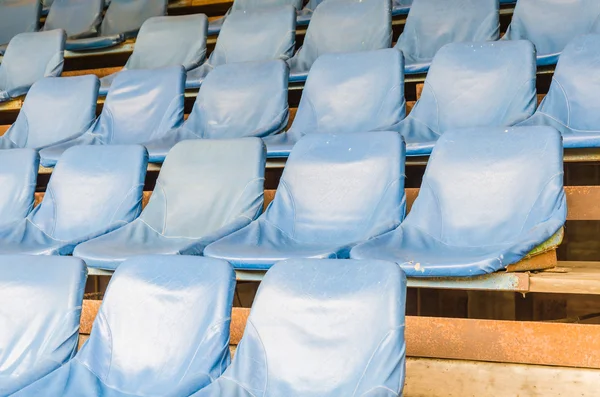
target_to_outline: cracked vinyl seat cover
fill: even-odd
[[[122,264],[112,277],[99,311],[94,322],[90,337],[72,360],[44,378],[18,393],[14,397],[60,396],[67,397],[174,397],[188,396],[220,376],[229,363],[229,329],[236,274],[228,263],[203,257],[152,255],[133,258]]]
[[[148,204],[138,219],[113,232],[81,244],[75,248],[73,255],[83,258],[88,266],[114,270],[125,258],[142,254],[168,254],[201,255],[206,245],[245,226],[257,217],[262,210],[265,161],[264,146],[260,138],[245,138],[234,140],[197,140],[181,142],[172,149],[162,167],[153,193]]]
[[[441,137],[429,160],[419,194],[404,222],[395,230],[352,248],[350,256],[356,259],[377,259],[396,261],[409,277],[465,277],[491,273],[519,261],[533,249],[547,240],[564,225],[566,217],[566,203],[563,185],[563,159],[561,135],[552,127],[515,127],[511,128],[479,128],[450,131]]]
[[[69,255],[77,244],[109,232],[130,222],[138,216],[141,210],[141,202],[147,163],[147,154],[143,147],[135,145],[112,146],[83,146],[71,148],[65,152],[51,176],[45,195],[41,203],[25,219],[0,227],[0,254]]]
[[[310,134],[301,139],[294,148],[287,162],[273,201],[259,218],[240,230],[206,247],[203,255],[227,260],[237,268],[250,270],[267,269],[279,260],[295,258],[345,258],[353,245],[390,230],[397,226],[404,217],[405,209],[404,180],[404,142],[396,132],[378,132],[343,134]]]
[[[0,151],[0,197],[0,227],[7,224],[22,220],[30,213],[34,205],[34,196],[37,183],[37,178],[39,162],[39,157],[36,151],[32,149],[12,149]]]
[[[406,277],[395,263],[379,261],[324,260],[296,259],[275,264],[262,281],[252,307],[243,336],[231,365],[219,379],[191,397],[256,397],[279,396],[330,397],[350,396],[359,397],[396,397],[401,395],[405,376],[405,346],[404,333],[405,323]]]
[[[447,130],[462,128],[481,127],[502,127],[514,125],[530,117],[534,112],[537,104],[535,51],[532,44],[526,41],[502,41],[498,42],[468,43],[451,43],[438,50],[424,84],[422,94],[410,113],[398,126],[397,130],[404,136],[407,146],[407,155],[429,155],[438,138]]]

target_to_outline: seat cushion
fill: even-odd
[[[4,225],[24,219],[34,207],[34,195],[36,187],[39,161],[39,157],[35,151],[31,149],[13,149],[0,151],[0,186],[3,186],[0,190],[0,225]]]
[[[34,32],[38,30],[41,10],[41,2],[34,0],[4,0],[0,5],[0,45],[4,45],[9,43],[13,37],[21,33],[28,32]]]
[[[54,0],[52,4],[45,20],[43,30],[61,29],[65,30],[68,38],[73,39],[83,38],[96,35],[100,24],[102,20],[102,15],[104,8],[104,2],[101,0],[88,0],[84,1],[74,0]]]

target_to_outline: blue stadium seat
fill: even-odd
[[[268,157],[287,157],[295,143],[306,134],[319,133],[349,133],[391,129],[405,117],[404,78],[402,53],[394,49],[380,50],[341,54],[324,54],[314,63],[304,88],[297,113],[291,127],[287,132],[266,137],[267,153]]]
[[[294,7],[285,6],[243,11],[234,11],[228,16],[218,37],[216,45],[207,62],[199,67],[188,72],[186,88],[198,88],[202,81],[211,70],[217,66],[227,63],[258,61],[264,61],[277,59],[288,60],[293,54],[295,43],[295,19],[296,13]]]
[[[405,377],[405,327],[406,277],[396,264],[382,261],[318,260],[302,259],[277,263],[266,275],[259,288],[244,333],[231,366],[213,384],[191,396],[196,397],[254,397],[277,396],[327,397],[355,396],[360,397],[401,396]]]
[[[114,46],[122,42],[129,37],[135,36],[142,25],[146,20],[152,17],[166,15],[167,7],[167,0],[111,0],[110,4],[107,9],[99,29],[98,36],[67,41],[66,49],[76,51],[104,48]]]
[[[434,56],[440,48],[449,43],[458,42],[472,42],[497,40],[499,36],[499,7],[498,0],[447,0],[443,1],[435,0],[416,0],[412,7],[407,19],[404,29],[397,42],[395,47],[403,52],[405,59],[405,73],[420,73],[427,72]]]
[[[537,53],[537,64],[541,66],[556,64],[560,54],[568,43],[578,35],[588,33],[600,16],[600,1],[594,0],[576,0],[562,1],[534,0],[519,0],[516,5],[511,23],[503,39],[514,40],[529,40],[535,45]]]
[[[48,167],[54,166],[61,155],[67,148],[80,145],[107,145],[136,144],[162,138],[174,128],[178,127],[183,123],[184,101],[184,89],[185,73],[182,66],[148,70],[127,70],[120,73],[115,79],[104,103],[102,113],[90,129],[78,137],[59,144],[48,147],[40,151],[42,165]]]
[[[169,154],[162,168],[150,201],[138,219],[115,231],[84,243],[75,248],[73,255],[84,259],[88,266],[105,269],[114,269],[122,262],[132,256],[146,254],[201,255],[205,246],[247,225],[262,212],[265,159],[263,143],[258,137],[234,140],[197,140],[178,143]]]
[[[217,67],[207,76],[200,89],[191,113],[182,126],[166,134],[163,138],[142,143],[149,151],[150,162],[163,162],[168,152],[177,142],[190,139],[226,139],[246,137],[262,137],[279,132],[286,127],[289,115],[287,86],[289,70],[286,63],[280,59],[274,61],[237,63],[225,64]]]
[[[404,182],[404,144],[400,135],[393,131],[345,134],[308,134],[295,145],[284,170],[274,200],[260,217],[244,228],[206,247],[203,255],[227,260],[237,268],[252,270],[267,269],[280,260],[298,258],[347,258],[351,246],[396,227],[404,217],[405,207]]]
[[[525,127],[503,128],[494,127],[447,131],[439,140],[428,163],[419,194],[406,219],[397,229],[352,248],[350,256],[356,259],[377,259],[394,261],[399,264],[408,276],[418,277],[447,276],[467,277],[494,272],[519,261],[533,249],[547,240],[562,227],[566,218],[566,204],[563,186],[563,161],[561,135],[552,127]]]
[[[207,18],[204,14],[195,14],[191,15],[153,17],[144,22],[138,34],[133,52],[122,70],[143,69],[151,69],[181,65],[188,71],[199,66],[205,61]],[[114,73],[101,79],[100,95],[106,95],[114,79],[119,73]]]
[[[54,78],[45,78],[34,83],[24,101],[16,121],[0,139],[0,149],[25,148],[32,148],[37,150],[80,135],[86,131],[92,124],[96,117],[96,106],[99,82],[96,76],[92,75],[85,76]]]
[[[0,54],[2,54],[6,48],[6,46],[17,34],[28,32],[34,32],[38,30],[41,10],[41,4],[39,0],[3,0],[0,4]]]
[[[116,229],[130,222],[138,216],[141,210],[142,193],[147,164],[147,157],[145,149],[139,145],[115,146],[87,146],[74,147],[65,152],[51,176],[43,201],[31,212],[27,218],[0,228],[0,254],[70,255],[76,245]]]
[[[36,81],[46,77],[60,76],[63,70],[64,58],[65,33],[61,29],[44,32],[22,33],[15,36],[8,45],[0,66],[0,103],[25,94]]]
[[[9,396],[50,373],[74,356],[77,348],[81,308],[86,279],[86,266],[80,259],[64,257],[35,257],[23,255],[1,255],[0,260],[0,304],[2,308],[0,316],[0,396]],[[38,396],[49,395],[41,392]]]
[[[440,49],[434,58],[423,89],[421,96],[408,116],[399,124],[398,129],[405,138],[407,146],[407,155],[429,155],[439,136],[448,130],[457,128],[510,126],[525,120],[533,114],[537,105],[535,51],[531,43],[523,40],[476,43],[451,43]]]
[[[304,26],[308,25],[316,7],[321,4],[325,0],[309,0],[306,4],[301,10],[297,12],[297,26]]]
[[[136,257],[122,264],[111,279],[101,307],[95,319],[90,337],[72,360],[44,378],[17,393],[13,397],[55,396],[75,397],[187,396],[210,383],[221,375],[230,361],[229,344],[229,329],[235,282],[235,275],[230,265],[223,261],[191,256],[170,256],[157,255]]]
[[[304,81],[312,65],[319,56],[328,53],[354,52],[390,48],[392,37],[390,0],[348,0],[346,1],[325,1],[316,8],[313,14],[305,36],[303,45],[290,60],[290,81]]]
[[[565,148],[575,148],[600,147],[600,114],[597,110],[600,99],[598,95],[600,91],[600,70],[597,65],[600,57],[600,35],[592,34],[577,37],[566,46],[559,60],[548,93],[533,116],[518,125],[544,125],[551,126],[560,131],[563,137],[563,144]]]
[[[104,8],[104,0],[54,0],[50,8],[42,30],[64,29],[69,39],[79,39],[97,35],[100,24],[102,20],[102,15]]]
[[[0,151],[0,186],[3,186],[0,190],[0,225],[4,226],[23,219],[28,215],[33,208],[34,204],[34,195],[36,187],[39,159],[37,152],[31,149],[14,149]]]

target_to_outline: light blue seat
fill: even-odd
[[[263,204],[263,189],[265,164],[264,145],[258,137],[234,140],[198,140],[181,142],[171,150],[161,170],[153,193],[148,204],[138,219],[113,232],[81,244],[75,248],[73,255],[84,259],[88,266],[105,269],[114,269],[122,262],[132,256],[146,254],[201,255],[206,245],[247,225],[261,213]]]
[[[569,43],[560,57],[548,93],[533,116],[518,125],[542,125],[551,126],[560,131],[563,137],[563,144],[565,148],[575,148],[600,147],[600,114],[597,110],[600,103],[599,91],[600,93],[600,71],[598,67],[598,60],[600,56],[600,34],[591,34],[579,36]]]
[[[497,40],[499,36],[499,7],[498,0],[447,0],[443,1],[435,0],[416,0],[412,6],[403,31],[398,40],[395,47],[403,52],[405,59],[405,73],[424,73],[429,69],[432,59],[440,48],[449,43],[458,42],[472,42]]]
[[[568,43],[578,35],[588,33],[600,16],[600,2],[596,0],[571,0],[567,1],[561,0],[519,0],[515,7],[511,23],[503,39],[514,40],[529,40],[535,45],[537,53],[537,65],[542,66],[556,64],[560,54]]]
[[[229,344],[229,329],[235,282],[235,275],[230,265],[223,261],[199,257],[154,255],[133,258],[122,264],[112,277],[100,309],[95,319],[90,337],[72,360],[46,377],[17,393],[14,397],[60,396],[71,397],[187,396],[219,377],[230,361]]]
[[[255,397],[278,396],[327,397],[353,396],[358,397],[401,397],[405,375],[405,328],[406,276],[394,263],[379,261],[324,260],[297,259],[278,263],[267,273],[258,290],[243,336],[231,365],[218,380],[192,397]]]
[[[7,396],[38,380],[62,365],[74,356],[77,348],[81,309],[86,280],[86,266],[80,259],[65,257],[35,257],[23,255],[1,255],[0,260],[0,345],[0,396]],[[49,395],[42,393],[37,396]]]
[[[348,0],[346,1],[325,1],[316,8],[313,14],[305,36],[303,45],[290,60],[290,81],[304,81],[311,67],[319,56],[328,53],[337,53],[375,50],[390,47],[392,38],[390,0]]]
[[[379,130],[390,130],[405,117],[405,108],[403,62],[402,53],[394,49],[380,50],[341,54],[324,54],[314,63],[304,88],[298,109],[291,128],[285,133],[264,137],[268,157],[287,157],[295,143],[306,134],[319,133],[342,133],[363,132]]]
[[[217,66],[228,63],[273,60],[277,59],[288,60],[293,54],[295,43],[295,21],[296,12],[294,7],[286,6],[254,9],[245,11],[233,11],[227,16],[217,40],[215,47],[207,61],[203,65],[188,72],[186,88],[198,88],[206,75]]]
[[[170,149],[178,142],[191,139],[227,139],[247,137],[263,137],[279,132],[287,126],[289,114],[287,85],[289,72],[286,62],[279,60],[272,61],[235,63],[225,64],[217,67],[207,76],[200,89],[191,113],[183,125],[167,133],[163,138],[142,143],[149,151],[150,162],[162,163]]]
[[[42,78],[60,76],[63,70],[64,58],[65,33],[61,29],[44,32],[22,33],[15,36],[8,45],[0,66],[0,103],[25,94],[34,83]]]
[[[39,0],[4,0],[0,2],[0,54],[2,54],[6,48],[6,46],[17,34],[28,32],[34,32],[38,30],[41,10],[41,4]]]
[[[316,7],[321,4],[325,0],[309,0],[306,4],[301,10],[297,12],[297,26],[304,26],[308,25]]]
[[[166,15],[167,7],[167,0],[112,0],[106,11],[98,32],[97,36],[68,41],[66,46],[67,50],[76,51],[104,48],[114,46],[124,41],[126,38],[135,36],[142,25],[146,20],[152,17]]]
[[[522,40],[478,43],[451,43],[441,48],[435,56],[425,82],[421,96],[408,116],[399,124],[398,129],[405,138],[407,146],[407,155],[429,155],[439,137],[448,130],[460,128],[510,126],[525,120],[533,114],[537,104],[535,50],[530,42]]]
[[[392,0],[392,14],[393,16],[400,15],[407,15],[411,9],[414,0]]]
[[[45,78],[34,83],[24,101],[16,121],[0,139],[0,149],[23,148],[32,148],[37,150],[80,135],[90,127],[96,116],[96,106],[99,82],[96,76],[92,75],[85,76],[54,78]]]
[[[138,34],[133,52],[122,70],[141,69],[151,69],[182,65],[188,71],[199,66],[205,61],[206,47],[206,33],[208,21],[205,14],[193,14],[193,15],[153,17],[144,22]],[[115,73],[101,78],[100,95],[106,95],[114,79],[119,73]]]
[[[42,30],[64,29],[69,39],[79,39],[97,35],[102,18],[102,14],[104,9],[104,0],[54,0],[50,8]]]
[[[208,28],[208,34],[211,35],[219,34],[225,20],[230,13],[234,11],[249,11],[281,6],[285,6],[289,5],[293,7],[297,10],[301,10],[302,8],[303,0],[234,0],[232,7],[229,9],[223,17],[210,21]]]
[[[0,226],[6,225],[18,221],[22,220],[32,211],[34,204],[34,195],[36,187],[39,161],[38,153],[32,149],[14,149],[0,151],[0,197]]]
[[[527,127],[499,128],[495,127],[447,131],[439,140],[429,160],[419,194],[406,219],[397,229],[353,248],[350,255],[356,259],[377,259],[393,261],[399,264],[409,277],[466,277],[495,272],[519,261],[533,249],[547,240],[561,228],[566,218],[566,204],[563,186],[563,161],[561,137],[555,129],[548,127]]]
[[[346,258],[352,246],[396,227],[404,217],[405,207],[404,182],[404,144],[400,135],[392,131],[345,134],[310,134],[301,139],[294,148],[285,167],[274,200],[260,217],[242,229],[207,246],[203,255],[227,260],[237,268],[252,270],[267,269],[280,260],[298,258]]]
[[[136,145],[115,146],[83,146],[71,148],[65,152],[51,176],[43,201],[25,219],[0,227],[0,254],[63,255],[69,255],[78,244],[114,230],[130,222],[138,216],[141,210],[141,200],[147,164],[147,154],[143,147]]]
[[[184,101],[184,89],[185,73],[182,66],[168,68],[145,70],[127,70],[120,73],[115,79],[104,103],[101,115],[97,118],[94,124],[82,135],[73,139],[46,148],[40,151],[41,162],[43,166],[50,167],[54,166],[63,152],[70,147],[84,145],[109,145],[136,144],[162,138],[174,128],[178,127],[183,123]]]

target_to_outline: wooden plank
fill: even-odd
[[[575,397],[593,397],[598,396],[598,384],[600,384],[600,371],[593,369],[580,369],[570,368],[482,362],[415,358],[407,358],[404,397],[481,397],[485,396],[504,397],[545,397],[552,396]]]
[[[568,211],[567,216],[567,220],[600,220],[600,186],[569,186],[565,188],[567,200],[567,207]]]
[[[562,293],[569,294],[592,294],[596,295],[600,294],[600,262],[585,262],[561,261],[558,268],[551,271],[546,271],[533,274],[530,275],[530,292]]]
[[[0,125],[0,136],[5,134],[4,133],[11,127],[11,126],[12,125]]]

